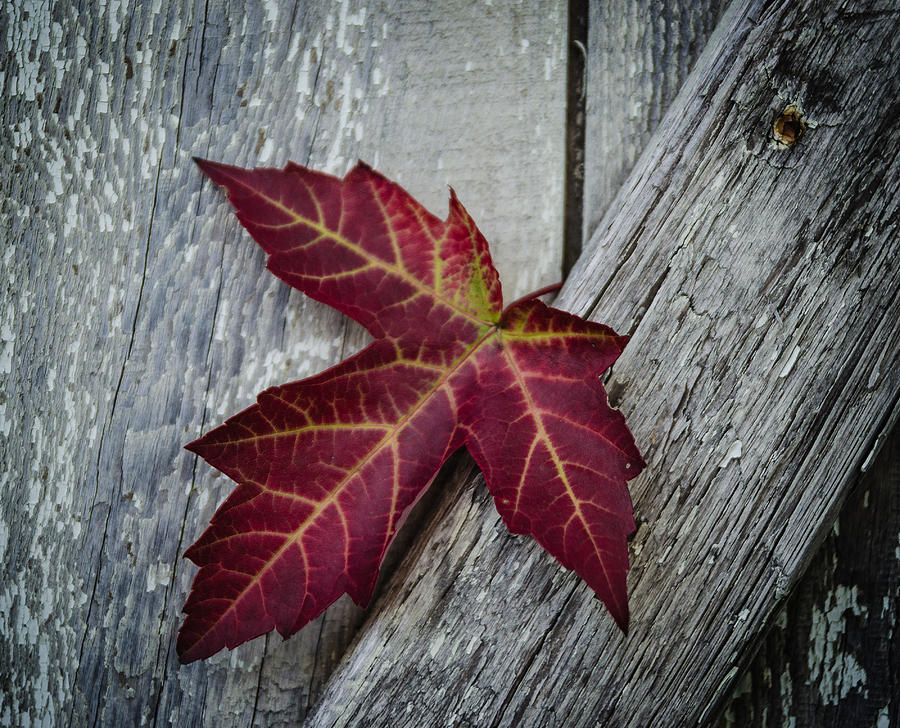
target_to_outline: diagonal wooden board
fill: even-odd
[[[793,716],[798,725],[875,725],[880,715],[891,719],[897,711],[900,696],[894,697],[897,670],[891,666],[891,620],[896,608],[899,562],[896,557],[896,535],[900,529],[900,511],[897,506],[898,485],[897,450],[900,428],[893,426],[893,453],[888,444],[842,508],[841,514],[800,583],[776,615],[751,665],[735,678],[735,687],[717,726],[764,726],[776,719],[786,726]],[[584,183],[586,239],[595,229],[674,98],[727,4],[676,0],[645,4],[631,1],[591,3],[588,23]]]
[[[900,176],[898,109],[900,19],[873,3],[833,9],[814,2],[734,3],[602,223],[557,303],[633,333],[633,340],[610,375],[610,397],[622,407],[650,464],[633,489],[640,527],[633,541],[632,628],[629,638],[618,633],[586,588],[526,540],[506,535],[482,486],[469,485],[459,501],[448,498],[435,529],[379,604],[309,720],[308,725],[459,724],[490,725],[681,725],[706,720],[750,654],[768,618],[797,579],[892,416],[900,389],[900,273],[897,229]],[[808,127],[800,142],[789,148],[772,140],[773,120],[794,103],[803,110]]]
[[[895,617],[900,611],[900,555],[896,552],[900,530],[900,428],[895,424],[879,453],[847,497],[840,514],[812,562],[784,606],[777,613],[750,666],[737,681],[730,700],[725,705],[715,728],[745,727],[756,728],[772,725],[818,726],[828,728],[895,725],[900,717],[900,695],[897,690],[897,676],[900,672],[900,654],[896,649]]]
[[[202,431],[252,402],[257,390],[324,369],[361,344],[363,337],[337,314],[294,294],[264,271],[263,255],[237,224],[221,192],[206,184],[189,159],[197,154],[237,164],[282,165],[288,158],[341,174],[360,156],[399,181],[437,214],[445,214],[449,181],[491,240],[508,298],[558,279],[561,256],[566,4],[557,0],[523,3],[501,0],[476,6],[466,2],[308,3],[146,3],[135,0],[77,7],[6,4],[0,11],[0,54],[3,58],[0,151],[3,169],[0,400],[0,644],[0,724],[133,725],[283,725],[299,721],[359,622],[359,609],[344,603],[288,643],[272,635],[202,664],[180,669],[172,652],[182,605],[196,567],[179,558],[232,486],[181,448]]]

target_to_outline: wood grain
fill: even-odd
[[[896,691],[900,680],[900,653],[896,648],[896,621],[900,591],[900,554],[897,549],[900,532],[900,428],[895,427],[879,456],[845,502],[841,515],[785,607],[779,611],[752,664],[741,679],[718,724],[719,728],[734,726],[753,728],[775,728],[788,725],[834,727],[896,725],[900,719],[900,697]]]
[[[341,3],[98,3],[85,6],[8,3],[0,11],[2,209],[2,305],[0,309],[0,501],[0,684],[0,725],[287,725],[299,721],[356,627],[360,610],[341,603],[292,641],[264,638],[202,664],[179,669],[172,649],[181,607],[196,567],[179,558],[232,486],[181,449],[184,443],[252,401],[257,390],[321,370],[362,344],[362,335],[334,313],[295,294],[263,271],[263,255],[237,225],[221,192],[204,183],[189,158],[198,155],[245,165],[280,165],[289,159],[341,174],[360,156],[378,166],[440,215],[446,210],[449,181],[490,238],[509,297],[557,279],[561,255],[566,6],[556,0],[535,3],[393,2],[370,4],[353,0]]]
[[[842,509],[839,534],[830,533],[803,579],[777,616],[753,663],[735,680],[736,686],[719,723],[720,728],[735,726],[783,726],[793,717],[799,725],[875,725],[880,715],[892,716],[898,702],[889,700],[898,669],[888,655],[892,637],[890,621],[897,584],[896,532],[900,531],[900,515],[889,499],[898,486],[889,447]],[[727,4],[674,0],[663,3],[591,3],[587,47],[587,99],[584,209],[585,239],[594,231],[699,56]]]
[[[728,4],[725,0],[608,0],[589,3],[588,41],[587,46],[583,239],[589,240],[619,189],[648,143],[653,133],[676,96]]]
[[[468,725],[682,725],[710,719],[751,654],[765,626],[812,556],[896,405],[900,383],[900,267],[896,265],[900,136],[898,99],[899,17],[875,3],[836,8],[810,1],[733,4],[601,224],[559,300],[569,310],[586,311],[634,337],[609,378],[611,400],[622,407],[650,464],[632,491],[641,525],[633,541],[632,634],[624,639],[583,585],[528,541],[506,535],[481,485],[470,485],[458,503],[449,503],[436,530],[369,618],[347,659],[333,676],[308,725],[457,724]],[[792,104],[801,107],[809,127],[795,147],[780,146],[771,138],[774,120]]]

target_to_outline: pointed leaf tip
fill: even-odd
[[[197,166],[204,174],[208,174],[208,170],[214,169],[217,165],[217,163],[197,156],[193,156],[192,159]]]
[[[199,454],[196,448],[198,441],[199,443],[199,438],[190,442],[183,446],[185,450],[186,450],[194,454]]]
[[[229,166],[208,160],[194,157],[193,160],[202,173],[216,185],[227,187],[228,177],[226,174]]]

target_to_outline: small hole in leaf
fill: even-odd
[[[790,147],[798,141],[805,131],[808,126],[799,109],[796,105],[790,105],[775,120],[773,126],[773,137],[779,144]]]

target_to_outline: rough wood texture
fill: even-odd
[[[775,624],[736,690],[719,723],[719,728],[778,728],[791,725],[830,728],[862,727],[883,728],[900,724],[900,655],[896,636],[900,586],[900,428],[896,427],[874,465],[845,503],[839,520],[805,575],[775,619]]]
[[[883,456],[873,468],[866,485],[842,508],[840,540],[831,533],[802,582],[775,619],[775,624],[749,669],[739,679],[719,726],[787,726],[792,716],[799,725],[876,725],[877,719],[898,709],[887,704],[892,686],[897,684],[897,669],[886,654],[894,632],[888,616],[895,612],[897,552],[900,512],[887,500],[897,487],[895,463]],[[591,2],[587,50],[587,99],[584,218],[586,239],[594,231],[706,43],[727,3],[669,0],[665,3]],[[871,491],[871,505],[863,506],[863,493]],[[846,619],[841,612],[847,606],[851,610]]]
[[[297,723],[355,627],[359,611],[340,605],[292,641],[264,638],[205,663],[179,669],[172,650],[181,607],[196,568],[179,557],[232,486],[180,448],[204,429],[249,403],[260,388],[321,370],[361,343],[361,336],[332,312],[295,295],[263,270],[263,255],[239,228],[220,192],[203,181],[189,159],[196,154],[241,164],[282,164],[289,158],[342,174],[359,155],[394,177],[439,214],[445,212],[449,180],[491,240],[510,296],[557,279],[561,255],[566,6],[562,2],[415,3],[398,1],[369,6],[361,2],[327,3],[100,3],[84,8],[8,3],[0,11],[2,209],[2,305],[0,309],[0,515],[0,725],[276,725]]]
[[[588,241],[677,94],[728,4],[727,0],[607,0],[590,3],[587,51],[583,239]]]
[[[633,543],[634,567],[630,583],[634,613],[631,637],[619,635],[588,590],[526,540],[507,536],[481,487],[467,489],[458,504],[449,503],[430,539],[377,606],[309,721],[310,725],[379,725],[393,722],[487,725],[681,725],[709,718],[752,653],[756,639],[809,560],[897,402],[900,379],[900,276],[898,243],[900,19],[887,5],[830,6],[810,1],[732,5],[603,222],[559,302],[634,335],[610,377],[611,399],[621,404],[651,464],[633,490],[640,526]],[[800,105],[810,125],[800,142],[788,149],[772,141],[772,121],[791,104]]]

